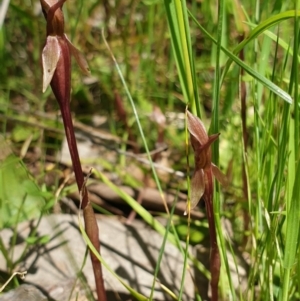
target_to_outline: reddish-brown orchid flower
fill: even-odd
[[[59,104],[65,128],[66,136],[68,143],[78,187],[81,191],[84,180],[78,153],[71,116],[70,107],[71,81],[71,55],[72,53],[84,73],[89,74],[88,64],[82,54],[73,46],[64,33],[64,18],[62,8],[62,6],[66,0],[40,0],[43,12],[47,22],[47,37],[45,46],[42,53],[43,79],[43,90],[44,92],[50,83],[53,92]],[[84,209],[88,202],[84,198],[82,206]]]
[[[200,119],[195,116],[188,111],[187,112],[187,126],[190,133],[191,143],[194,151],[195,165],[195,170],[191,182],[191,197],[190,204],[187,204],[187,212],[195,207],[198,203],[201,197],[203,197],[205,203],[209,227],[210,239],[211,246],[210,259],[211,285],[212,301],[218,301],[218,286],[220,271],[220,255],[217,242],[214,214],[213,199],[213,176],[223,184],[226,184],[226,178],[222,173],[211,161],[211,145],[219,136],[219,134],[215,134],[208,136],[204,126]]]
[[[42,53],[43,79],[43,91],[44,93],[50,83],[56,97],[59,101],[63,99],[66,100],[70,100],[70,84],[71,62],[70,58],[72,53],[82,71],[83,72],[88,75],[89,71],[88,65],[84,57],[76,47],[72,44],[64,33],[64,18],[61,7],[66,0],[41,0],[42,9],[47,21],[47,38],[45,46]],[[65,80],[61,79],[65,78]]]
[[[187,111],[187,124],[190,135],[192,147],[193,147],[195,160],[195,169],[194,174],[191,180],[191,191],[190,210],[196,207],[201,198],[204,194],[206,186],[210,183],[209,182],[207,177],[209,172],[216,177],[216,178],[221,184],[226,185],[226,179],[224,174],[220,171],[218,167],[211,162],[211,150],[210,146],[219,136],[219,134],[208,135],[202,122],[199,118]]]

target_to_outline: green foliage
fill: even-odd
[[[0,223],[0,228],[13,226],[21,221],[39,217],[45,204],[45,200],[42,196],[39,188],[29,176],[25,166],[23,165],[22,161],[13,155],[10,155],[2,161],[0,165],[0,181],[1,185],[0,200],[0,210],[1,214]]]
[[[189,234],[190,238],[189,239],[190,244],[193,245],[197,245],[201,243],[203,241],[204,237],[208,235],[207,225],[206,227],[200,223],[196,221],[189,224],[186,223],[186,220],[181,220],[183,221],[179,221],[175,224],[175,228],[177,233],[181,240],[186,240],[187,235]]]

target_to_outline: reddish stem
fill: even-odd
[[[221,264],[220,259],[220,255],[217,242],[217,237],[216,233],[214,213],[213,204],[213,178],[211,168],[207,168],[209,169],[205,169],[206,182],[204,195],[203,195],[206,206],[207,216],[209,225],[210,241],[211,246],[210,261],[211,283],[211,291],[212,295],[211,300],[214,301],[218,301],[218,287],[220,272],[220,266]]]
[[[60,107],[66,135],[73,166],[77,184],[78,188],[82,195],[82,207],[83,211],[85,228],[87,235],[91,241],[96,250],[100,251],[100,246],[98,225],[95,216],[92,206],[88,198],[88,193],[85,185],[84,184],[84,179],[80,161],[78,151],[71,114],[69,106],[62,106]],[[91,250],[90,253],[96,285],[96,289],[98,297],[98,301],[107,301],[106,297],[104,283],[102,275],[102,268],[100,262]]]
[[[86,233],[96,250],[100,252],[100,246],[98,226],[94,212],[90,202],[89,202],[87,189],[84,183],[84,178],[78,152],[73,124],[71,116],[70,105],[71,77],[71,65],[70,50],[64,34],[64,23],[62,11],[58,12],[59,6],[63,4],[66,0],[62,0],[50,8],[47,15],[46,7],[42,7],[45,9],[47,20],[47,32],[53,32],[56,36],[60,49],[59,58],[57,64],[51,83],[52,90],[59,104],[62,116],[67,140],[78,189],[81,193],[82,197],[82,206]],[[98,298],[98,301],[107,301],[106,297],[103,278],[102,275],[102,269],[100,261],[96,257],[90,249],[90,254],[93,268]],[[50,60],[52,58],[45,58]]]

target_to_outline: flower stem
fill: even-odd
[[[81,193],[82,197],[82,206],[84,219],[85,229],[87,234],[96,250],[100,251],[100,246],[98,225],[95,216],[92,206],[88,198],[88,193],[85,185],[84,184],[84,178],[80,161],[78,151],[70,109],[70,106],[61,105],[60,107],[66,135],[68,145],[71,157],[73,167],[78,188]],[[93,268],[96,285],[96,289],[98,297],[98,301],[107,301],[106,297],[103,278],[102,273],[102,268],[100,262],[92,251],[90,251],[90,254]]]
[[[218,246],[217,241],[216,228],[214,215],[213,200],[213,178],[211,169],[207,169],[209,170],[205,170],[207,182],[204,195],[203,195],[205,202],[209,226],[210,240],[211,247],[210,258],[211,285],[211,292],[212,294],[211,301],[218,301],[218,286],[220,274],[220,255]]]

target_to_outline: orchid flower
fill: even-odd
[[[193,176],[191,180],[191,191],[190,210],[195,208],[198,203],[205,192],[209,183],[208,178],[209,173],[213,175],[221,184],[226,185],[226,178],[224,174],[220,171],[218,167],[211,162],[211,150],[210,146],[219,136],[219,134],[214,134],[209,137],[206,131],[204,125],[200,119],[187,111],[187,124],[188,130],[190,134],[191,144],[193,148],[194,152],[195,164],[195,170]]]
[[[211,249],[210,254],[211,287],[212,301],[218,301],[218,287],[221,261],[220,260],[220,255],[217,242],[217,237],[215,224],[213,200],[213,176],[220,182],[226,186],[226,178],[218,168],[211,161],[211,145],[219,136],[219,134],[208,135],[202,122],[199,118],[187,111],[187,126],[190,134],[191,144],[194,150],[195,166],[195,170],[191,182],[191,192],[190,203],[187,204],[187,208],[185,214],[195,207],[202,196],[205,202],[209,228]]]
[[[47,21],[47,38],[45,46],[42,53],[43,79],[43,91],[44,93],[50,83],[56,97],[59,101],[68,98],[70,101],[70,91],[71,55],[73,55],[83,73],[87,75],[90,73],[87,62],[81,53],[70,41],[64,33],[64,18],[62,10],[62,6],[66,0],[41,0],[41,4],[44,15]]]

